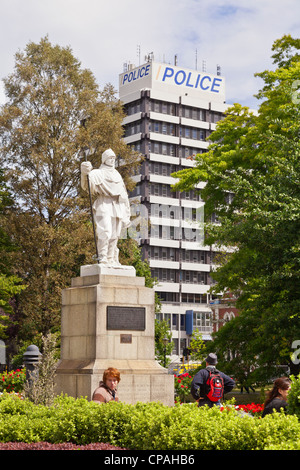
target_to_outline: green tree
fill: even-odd
[[[220,258],[221,266],[212,274],[216,282],[214,289],[215,294],[230,292],[237,298],[236,306],[240,309],[240,317],[233,320],[216,335],[216,344],[224,356],[234,344],[236,357],[252,362],[264,376],[274,373],[271,367],[275,364],[289,363],[293,372],[297,372],[298,366],[290,362],[292,342],[300,337],[299,315],[300,309],[299,249],[300,217],[299,153],[300,113],[299,99],[295,99],[295,86],[300,76],[300,62],[299,58],[300,40],[285,36],[273,44],[274,70],[267,70],[257,75],[264,80],[264,86],[257,96],[261,101],[257,115],[246,107],[236,104],[228,109],[225,118],[218,123],[216,131],[210,136],[211,144],[207,153],[197,156],[195,168],[178,172],[176,176],[180,178],[177,189],[184,190],[192,188],[200,181],[206,181],[206,186],[201,194],[205,202],[206,220],[206,242],[217,246],[222,254]],[[219,224],[208,223],[213,212],[217,215]],[[246,338],[243,332],[244,327],[247,332]]]
[[[131,151],[122,138],[123,133],[122,122],[125,115],[112,87],[108,85],[101,92],[91,71],[82,68],[69,47],[53,46],[46,37],[37,44],[30,42],[23,51],[16,54],[14,72],[4,80],[7,102],[0,110],[0,160],[11,189],[14,206],[6,218],[5,232],[15,240],[19,248],[13,259],[14,274],[24,280],[28,288],[20,295],[17,306],[19,330],[23,338],[30,337],[40,332],[45,335],[51,330],[60,328],[60,303],[61,289],[70,284],[70,278],[78,275],[80,265],[91,262],[95,252],[88,197],[80,190],[80,164],[85,159],[84,152],[89,151],[89,159],[95,167],[100,165],[102,152],[111,146],[118,156],[118,168],[130,190],[135,185],[130,177],[135,171],[139,163],[138,155]]]
[[[194,361],[203,362],[205,357],[206,350],[206,346],[204,340],[202,339],[202,335],[198,330],[194,330],[191,337],[190,342],[190,352],[191,360]]]
[[[168,357],[172,352],[174,345],[172,339],[172,333],[170,332],[168,322],[165,320],[160,321],[155,319],[155,353],[157,361],[162,365],[168,366],[170,362],[170,358]]]
[[[8,210],[12,206],[13,202],[5,182],[2,171],[0,171],[0,339],[7,339],[7,328],[13,324],[13,306],[12,308],[13,300],[25,287],[25,286],[21,284],[22,280],[16,276],[11,275],[11,270],[10,255],[16,248],[8,235],[4,229],[4,219]]]

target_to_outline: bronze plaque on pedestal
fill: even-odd
[[[132,334],[121,334],[120,337],[120,343],[123,344],[132,344]]]
[[[107,306],[107,330],[128,330],[145,331],[145,307],[125,307],[111,306]]]

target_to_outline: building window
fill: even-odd
[[[208,312],[194,312],[193,317],[193,325],[194,329],[198,329],[200,332],[207,333],[211,332],[212,330],[211,314]]]
[[[198,303],[206,303],[205,295],[199,294],[186,293],[182,293],[181,296],[181,302],[184,303],[189,303],[193,304]]]
[[[173,355],[177,355],[179,354],[178,347],[178,338],[174,338],[172,339],[174,347],[173,348],[172,353]]]
[[[171,314],[164,314],[164,319],[168,324],[170,330],[171,328]]]
[[[177,314],[172,314],[172,329],[174,330],[178,330],[178,319],[179,315]]]

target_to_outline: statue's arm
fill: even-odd
[[[87,190],[88,188],[88,181],[87,179],[88,175],[92,169],[93,168],[91,162],[90,162],[86,161],[88,162],[83,162],[81,165],[81,186],[83,190]]]

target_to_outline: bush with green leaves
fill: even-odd
[[[291,414],[295,414],[300,420],[300,374],[296,377],[292,375],[290,378],[292,379],[291,388],[288,395],[288,412]]]
[[[257,450],[269,448],[291,449],[299,446],[300,424],[297,416],[275,413],[262,419],[245,414],[241,415],[232,407],[221,411],[218,406],[213,408],[201,407],[191,403],[168,407],[159,403],[138,403],[134,405],[116,402],[99,405],[84,398],[76,399],[65,396],[58,396],[51,406],[37,405],[29,401],[4,393],[0,398],[0,442],[43,442],[56,443],[71,442],[80,445],[99,442],[107,443],[124,448],[136,450]]]

